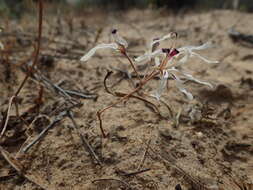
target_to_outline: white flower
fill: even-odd
[[[90,50],[89,51],[89,52],[82,57],[81,57],[80,61],[86,61],[90,59],[96,52],[97,50],[102,49],[107,49],[120,50],[118,51],[126,49],[128,46],[127,42],[122,37],[117,34],[117,30],[113,30],[112,33],[112,37],[114,41],[114,43],[105,44],[105,43],[100,44],[96,46]]]

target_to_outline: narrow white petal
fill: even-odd
[[[115,43],[117,43],[125,47],[126,49],[128,46],[128,44],[126,40],[117,33],[113,34],[112,33],[113,40],[114,38]]]
[[[214,61],[206,59],[206,58],[194,52],[193,53],[192,51],[191,56],[195,56],[207,63],[210,64],[215,64],[220,63],[218,61]]]
[[[199,84],[205,85],[211,88],[213,88],[213,85],[212,84],[207,82],[201,81],[193,77],[192,75],[188,74],[182,73],[186,78],[187,79],[195,82]]]
[[[172,63],[174,64],[168,65],[168,68],[172,68],[180,66],[186,63],[189,57],[189,53],[187,51],[185,55],[186,56],[184,56],[176,62]]]
[[[96,52],[97,50],[102,49],[115,49],[115,51],[118,47],[119,46],[115,43],[110,43],[112,44],[100,44],[91,49],[89,52],[82,57],[81,58],[80,60],[82,61],[86,61],[92,57]]]
[[[160,64],[160,60],[159,57],[155,57],[154,61],[155,59],[155,66],[158,67],[159,67],[161,63]]]
[[[213,44],[210,42],[206,42],[208,43],[205,43],[199,46],[185,46],[177,49],[180,51],[190,51],[190,52],[194,50],[202,50],[213,47]]]
[[[159,83],[158,89],[156,91],[154,95],[151,95],[157,98],[157,100],[160,100],[160,98],[162,94],[163,93],[165,88],[166,88],[167,80],[169,76],[169,73],[167,71],[163,71],[163,74]]]
[[[181,72],[179,70],[174,67],[171,68],[167,70],[170,71],[176,71]]]
[[[193,95],[184,88],[180,87],[177,88],[182,92],[182,93],[186,95],[187,99],[192,100],[193,100]]]
[[[193,45],[192,50],[202,50],[213,47],[213,44],[211,42],[207,42],[199,46],[194,46]]]
[[[140,62],[146,60],[150,60],[150,53],[145,53],[145,54],[138,57],[134,59],[136,62]]]
[[[190,100],[192,100],[193,99],[193,95],[189,92],[183,87],[183,84],[181,79],[175,75],[172,75],[175,77],[176,85],[177,88]]]
[[[193,100],[193,95],[185,89],[181,83],[177,81],[176,84],[176,86],[179,90],[180,91],[188,98],[186,99]]]
[[[150,94],[150,96],[156,98],[157,101],[160,101],[160,97],[155,91],[155,94]]]
[[[152,46],[156,43],[160,43],[159,42],[163,41],[172,37],[172,33],[170,33],[166,35],[161,38],[157,39],[158,40],[153,40],[150,45],[150,47],[154,47]]]
[[[205,85],[211,88],[213,88],[213,85],[212,84],[207,82],[201,81],[195,78],[191,75],[178,70],[179,69],[172,68],[171,69],[167,69],[168,72],[173,72],[173,71],[177,72],[181,74],[187,79],[195,82],[199,84]]]
[[[158,50],[157,50],[151,53],[145,53],[145,54],[140,56],[135,59],[136,62],[147,61],[151,60],[150,59],[160,55],[163,54],[162,50],[160,49]]]

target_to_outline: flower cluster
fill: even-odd
[[[175,39],[177,36],[177,34],[172,32],[160,38],[154,39],[149,45],[149,49],[145,54],[138,57],[134,60],[136,64],[140,62],[148,64],[155,62],[154,70],[159,70],[160,80],[158,87],[155,92],[155,93],[150,96],[154,96],[158,101],[166,88],[169,77],[175,80],[176,86],[189,100],[193,100],[193,96],[184,86],[185,81],[189,80],[202,85],[205,85],[211,88],[213,87],[211,83],[205,82],[195,78],[190,74],[185,72],[181,69],[184,64],[192,57],[196,57],[209,64],[214,63],[219,63],[216,61],[212,61],[202,56],[195,51],[203,50],[212,47],[212,44],[208,42],[202,45],[198,46],[187,46],[176,48],[159,48],[160,42],[169,39]],[[81,61],[86,61],[94,55],[97,50],[107,48],[119,51],[124,54],[126,54],[126,49],[128,45],[126,41],[122,37],[118,35],[117,30],[113,30],[112,33],[113,42],[108,44],[100,44],[93,48],[85,55],[81,59]],[[146,78],[144,76],[143,80]]]
[[[190,57],[196,57],[200,59],[209,64],[214,63],[218,63],[218,61],[211,61],[197,53],[195,51],[203,50],[212,47],[212,44],[209,42],[199,46],[186,46],[175,49],[157,49],[159,46],[159,42],[172,38],[174,33],[171,33],[161,38],[153,40],[150,44],[150,49],[145,54],[140,56],[135,59],[136,62],[144,62],[148,63],[154,58],[155,66],[161,70],[160,79],[161,77],[160,83],[156,91],[152,96],[159,100],[167,84],[168,78],[174,79],[176,83],[176,87],[190,100],[193,100],[193,95],[185,89],[184,84],[185,80],[189,80],[197,83],[203,85],[205,85],[211,88],[213,87],[212,84],[200,80],[187,73],[184,72],[180,69],[182,65],[186,64]],[[159,60],[164,60],[166,56],[169,57],[165,65],[161,65],[164,61]]]

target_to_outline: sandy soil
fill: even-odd
[[[205,13],[190,13],[178,16],[169,15],[166,11],[133,10],[125,13],[89,13],[79,16],[66,15],[59,18],[46,15],[44,22],[43,39],[40,62],[38,70],[55,84],[59,84],[63,88],[98,95],[97,99],[83,99],[76,97],[74,98],[83,103],[82,107],[73,109],[75,120],[80,128],[79,132],[73,128],[73,122],[66,116],[50,130],[42,140],[25,153],[18,151],[32,141],[66,106],[64,96],[34,79],[30,79],[20,94],[18,104],[21,119],[16,116],[14,106],[5,135],[0,141],[1,147],[17,159],[23,173],[33,178],[36,183],[41,184],[47,189],[77,190],[82,189],[181,189],[220,189],[229,190],[252,189],[253,175],[253,84],[252,80],[253,60],[252,48],[232,41],[227,32],[231,26],[242,33],[253,34],[252,14],[227,11],[216,11]],[[216,85],[214,90],[192,83],[187,83],[187,89],[193,93],[195,100],[190,103],[174,86],[173,80],[169,84],[169,90],[162,98],[172,108],[174,117],[170,117],[167,107],[153,99],[148,99],[158,106],[162,117],[141,101],[131,98],[125,103],[114,107],[102,115],[104,128],[109,137],[102,139],[96,112],[117,100],[117,98],[107,93],[104,88],[103,81],[108,69],[115,72],[109,80],[109,84],[114,85],[113,89],[124,92],[130,92],[132,88],[131,83],[119,69],[124,70],[129,69],[127,60],[116,52],[108,51],[101,51],[85,64],[78,59],[95,44],[108,41],[111,28],[118,28],[120,33],[128,40],[130,58],[144,53],[150,40],[172,31],[178,32],[179,36],[176,46],[197,45],[211,40],[216,46],[204,51],[202,55],[221,62],[215,65],[208,65],[197,59],[191,59],[185,67],[196,77]],[[29,64],[33,49],[32,45],[36,34],[36,19],[26,15],[22,20],[9,22],[5,32],[12,35],[1,36],[1,41],[9,44],[12,51],[8,63],[1,61],[0,90],[0,126],[2,129],[9,99],[13,94],[25,75],[25,64]],[[17,173],[1,154],[0,159],[0,190],[21,190],[40,189],[37,185],[16,174]],[[102,163],[100,166],[84,147],[79,134],[87,139]],[[195,121],[190,121],[185,108],[189,106],[197,110],[201,117]],[[29,109],[34,106],[40,90],[40,84],[44,87],[43,102],[38,109]],[[146,92],[151,93],[159,82],[155,80],[145,87]],[[176,125],[175,117],[181,109],[181,116]]]

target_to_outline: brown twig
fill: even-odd
[[[133,96],[134,93],[138,91],[149,81],[155,76],[159,74],[161,72],[159,71],[154,70],[150,75],[145,78],[145,80],[140,83],[138,87],[137,87],[129,93],[128,94],[124,94],[119,100],[110,105],[105,108],[102,109],[97,112],[97,116],[99,120],[99,124],[102,134],[105,139],[106,135],[103,129],[101,115],[103,112],[109,109],[128,98],[132,96]],[[108,79],[108,76],[107,77]],[[104,83],[105,85],[105,82]]]
[[[132,189],[130,185],[127,183],[121,180],[112,178],[100,178],[102,179],[97,179],[92,181],[92,183],[103,181],[116,181],[121,183],[127,187],[128,189]]]
[[[136,68],[135,68],[134,64],[129,56],[126,51],[121,51],[124,56],[126,57],[130,64],[136,74],[139,81],[141,82],[142,79],[141,78]]]
[[[144,169],[133,172],[123,174],[123,176],[127,176],[128,177],[137,175],[151,170],[150,168],[145,168],[147,169]]]
[[[64,89],[65,92],[71,96],[71,95],[79,97],[85,99],[92,99],[96,100],[98,97],[98,95],[94,94],[86,94],[82,92],[80,92],[73,90],[68,90]]]
[[[48,190],[49,188],[48,189],[47,185],[39,183],[38,180],[39,176],[36,176],[34,177],[25,173],[23,170],[23,167],[18,160],[17,160],[13,157],[5,150],[0,146],[0,151],[5,160],[17,171],[19,175],[25,178],[29,181],[36,185],[42,189],[44,190]]]
[[[146,160],[146,156],[148,152],[149,146],[150,148],[151,139],[151,137],[148,142],[144,153],[140,163],[138,167],[138,170],[140,170],[144,164],[145,160]]]
[[[67,116],[67,111],[64,111],[62,112],[57,116],[55,118],[52,122],[53,123],[51,123],[45,128],[44,129],[33,141],[22,149],[22,150],[24,153],[28,151],[32,146],[42,139],[51,128],[52,128],[58,123],[66,116]]]
[[[18,95],[28,79],[30,75],[30,74],[31,71],[32,73],[33,69],[35,66],[37,64],[40,50],[41,37],[42,33],[42,29],[43,11],[43,0],[39,0],[38,4],[39,14],[38,32],[38,35],[37,46],[35,54],[33,63],[31,67],[30,66],[30,71],[28,72],[15,93],[10,99],[7,113],[7,117],[6,118],[4,127],[0,135],[0,139],[1,139],[6,129],[8,122],[9,118],[9,114],[11,106],[13,101]]]
[[[103,31],[103,28],[99,28],[97,31],[93,44],[94,45],[97,43]]]
[[[79,127],[74,119],[73,114],[71,111],[68,111],[68,116],[72,122],[75,130],[78,135],[79,136],[86,151],[87,151],[87,149],[90,154],[96,161],[99,165],[102,165],[102,163],[97,155],[90,144],[89,143],[87,139],[82,135],[79,129]]]
[[[194,189],[209,190],[206,186],[206,185],[202,183],[197,179],[189,174],[183,169],[177,165],[175,159],[173,158],[171,158],[171,160],[166,158],[159,153],[158,153],[153,149],[150,146],[150,151],[166,164],[167,164],[171,167],[175,169],[178,173],[182,175],[183,177],[187,182],[188,183],[194,187]],[[148,144],[144,142],[146,145]]]
[[[12,96],[9,101],[7,112],[6,116],[5,123],[2,130],[0,135],[0,139],[1,139],[5,132],[8,124],[10,113],[11,108],[13,100],[14,100],[15,96]]]
[[[39,0],[38,3],[39,9],[38,7],[39,11],[39,15],[38,32],[38,36],[37,45],[36,49],[33,63],[31,67],[30,66],[30,71],[34,71],[33,70],[38,61],[40,50],[41,41],[42,31],[43,12],[43,0]],[[28,72],[25,77],[21,84],[15,93],[14,97],[15,96],[19,96],[18,95],[23,87],[27,80],[30,76],[30,72]]]
[[[64,92],[66,91],[60,87],[56,84],[53,83],[47,78],[42,74],[41,73],[39,74],[36,73],[35,76],[36,79],[43,82],[45,84],[47,85],[45,86],[50,86],[54,89],[57,90],[55,91],[62,95],[68,100],[72,102],[73,101],[71,97],[68,93]]]
[[[108,78],[112,73],[112,71],[109,71],[105,77],[104,80],[104,86],[107,93],[108,91],[108,93],[118,97],[121,97],[121,99],[107,107],[103,109],[98,111],[97,114],[98,120],[99,118],[100,129],[104,138],[106,137],[106,135],[103,129],[102,124],[101,114],[106,110],[121,102],[126,99],[130,97],[132,97],[143,101],[153,106],[157,111],[158,114],[159,112],[159,111],[157,107],[154,104],[143,98],[142,97],[133,95],[133,93],[137,92],[142,87],[141,85],[133,90],[132,92],[128,94],[119,92],[114,92],[110,91],[108,87],[107,86],[106,82]],[[146,81],[145,81],[143,82],[148,82]],[[152,77],[149,79],[150,80]]]
[[[72,96],[76,96],[80,98],[87,99],[92,99],[96,100],[98,96],[99,95],[93,94],[86,94],[78,91],[72,90],[67,90],[62,88],[57,84],[55,84],[52,82],[47,78],[44,75],[40,74],[41,75],[36,74],[34,75],[37,80],[42,81],[45,86],[49,88],[50,87],[54,89],[55,91],[61,95],[63,95],[66,99],[72,101],[70,102],[75,103],[72,98]]]

